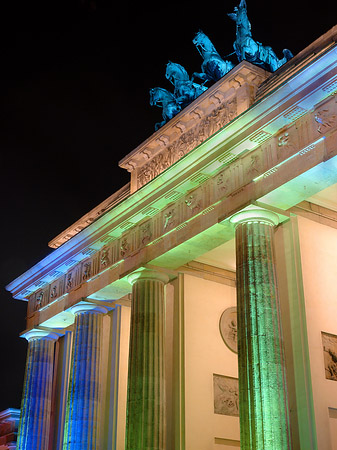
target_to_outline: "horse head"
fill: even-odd
[[[234,8],[234,12],[232,13],[228,13],[229,17],[236,22],[237,30],[237,40],[243,39],[249,37],[251,37],[251,25],[248,18],[247,11],[247,7],[246,0],[241,0],[239,6]]]
[[[188,74],[184,67],[179,64],[175,63],[169,61],[169,62],[166,67],[166,71],[165,76],[174,86],[176,81],[189,81],[190,79]]]
[[[204,34],[200,29],[196,34],[192,42],[196,45],[197,49],[203,58],[205,53],[215,53],[216,51],[214,46],[208,36]]]
[[[175,98],[173,94],[165,89],[163,88],[158,87],[150,89],[149,94],[150,92],[150,105],[153,106],[161,106],[165,103],[171,102],[175,102]]]

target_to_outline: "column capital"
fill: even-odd
[[[236,227],[242,223],[253,222],[263,223],[274,226],[278,225],[279,221],[278,215],[274,212],[263,209],[259,209],[255,209],[243,210],[235,214],[230,218],[230,222]]]
[[[155,270],[144,268],[140,268],[142,269],[139,269],[127,276],[128,281],[133,285],[136,281],[143,280],[147,280],[160,281],[164,283],[164,284],[168,283],[169,279],[168,275],[162,272],[160,272]]]
[[[95,303],[84,302],[80,302],[69,309],[70,312],[76,316],[76,315],[86,313],[106,314],[108,311],[108,309],[100,305],[94,304]]]
[[[20,337],[26,338],[28,342],[38,339],[42,339],[54,341],[58,341],[59,335],[55,333],[43,330],[37,329],[32,329],[20,335]]]

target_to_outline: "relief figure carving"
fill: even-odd
[[[124,238],[121,243],[120,249],[120,253],[122,257],[126,256],[130,251],[131,248],[130,243],[129,243],[127,238]]]
[[[101,252],[100,263],[102,267],[107,267],[111,263],[109,255],[109,250],[108,248],[104,248]]]
[[[330,380],[337,381],[337,336],[327,333],[322,332],[322,340],[324,356],[325,371],[325,375],[326,379]]]
[[[89,279],[91,276],[91,263],[89,262],[85,263],[84,262],[83,268],[83,272],[82,279],[85,280]]]
[[[237,114],[237,102],[236,97],[231,100],[222,104],[217,108],[212,111],[209,115],[203,118],[192,128],[182,133],[178,139],[165,149],[158,155],[142,167],[140,169],[137,177],[138,187],[143,186],[161,173],[185,155],[203,142],[229,122],[235,118]]]
[[[239,416],[239,394],[238,379],[233,378],[214,374],[213,376],[214,398],[214,413],[217,414],[233,416]]]
[[[324,109],[317,111],[315,114],[315,120],[318,125],[317,129],[318,133],[322,134],[326,132],[335,124],[337,116],[336,115],[331,113],[328,109]]]
[[[201,203],[201,199],[196,196],[197,195],[191,194],[185,201],[185,203],[187,206],[192,212],[192,214],[196,214],[195,213],[200,211],[202,207]]]

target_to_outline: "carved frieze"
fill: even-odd
[[[235,353],[237,353],[237,307],[230,307],[225,310],[220,317],[219,326],[221,336],[227,347]]]
[[[220,172],[216,177],[215,187],[216,193],[216,197],[222,197],[226,195],[230,192],[231,180],[231,175],[230,170],[229,168]]]
[[[138,224],[126,218],[119,230],[111,229],[105,236],[101,236],[99,242],[102,247],[91,245],[88,251],[81,251],[82,261],[74,259],[68,261],[68,272],[55,271],[56,280],[51,280],[50,285],[35,284],[36,293],[31,295],[29,309],[31,313],[40,309],[64,295],[71,292],[120,261],[127,258],[146,246],[161,241],[165,234],[188,227],[193,217],[214,210],[214,205],[228,197],[238,197],[248,184],[254,193],[256,180],[269,178],[271,184],[274,175],[279,169],[282,162],[293,156],[297,158],[313,158],[326,141],[322,139],[317,129],[319,125],[315,118],[319,111],[329,110],[328,118],[337,115],[335,97],[329,97],[313,111],[282,128],[269,139],[253,150],[247,152],[239,158],[228,155],[229,150],[225,150],[223,162],[218,159],[221,164],[212,174],[205,174],[200,170],[190,176],[189,181],[197,186],[190,191],[191,183],[187,184],[189,191],[178,185],[165,193],[161,199],[161,203],[149,204],[140,211]],[[336,132],[337,122],[331,119],[331,126],[325,128]],[[322,123],[321,131],[325,130]]]
[[[64,287],[65,279],[64,275],[61,275],[61,276],[50,284],[50,288],[49,303],[53,302],[53,301],[64,294]]]
[[[152,236],[152,226],[151,221],[148,221],[144,223],[139,227],[139,233],[140,245],[146,246],[151,240]]]
[[[177,212],[177,208],[174,206],[166,209],[163,214],[163,233],[167,232],[171,230],[177,226],[179,222],[178,223]]]
[[[83,262],[82,263],[82,280],[85,281],[89,280],[92,276],[92,262],[91,260],[87,260]]]
[[[106,245],[101,249],[100,254],[99,260],[100,266],[100,271],[102,271],[112,265],[113,258],[112,251],[112,246],[110,245]]]
[[[314,121],[315,119],[317,132],[321,135],[328,133],[331,129],[335,127],[337,122],[337,105],[336,101],[337,95],[332,95],[322,102],[315,106]]]
[[[325,371],[325,375],[326,379],[337,381],[337,336],[329,333],[322,332],[322,340],[324,357]]]
[[[239,416],[239,392],[238,379],[220,375],[213,374],[213,378],[214,400],[214,413],[217,414],[232,416]]]
[[[151,160],[138,170],[137,183],[138,188],[144,185],[153,179],[181,158],[203,142],[221,128],[232,120],[237,116],[237,105],[236,96],[229,101],[225,102],[216,108],[208,115],[198,121],[194,127],[182,133],[172,144],[162,150],[162,152]]]
[[[204,197],[203,194],[202,189],[198,189],[192,192],[193,193],[188,194],[185,200],[186,207],[187,207],[189,211],[189,215],[193,216],[194,215],[200,212],[203,208],[203,201]]]
[[[125,237],[124,235],[120,241],[120,254],[121,258],[126,258],[131,252],[132,251],[130,239],[130,235],[126,235]]]

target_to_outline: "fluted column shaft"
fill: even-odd
[[[262,210],[240,212],[231,219],[236,225],[236,234],[238,334],[239,386],[240,420],[241,450],[285,450],[291,448],[290,437],[288,407],[282,332],[280,318],[280,309],[277,285],[273,242],[274,236],[274,227],[278,222],[278,215]]]
[[[132,296],[128,384],[126,444],[126,450],[162,450],[166,449],[165,398],[165,313],[164,284],[168,282],[168,277],[164,274],[148,270],[142,270],[129,275],[129,280],[133,285]]]
[[[17,445],[17,450],[48,450],[50,437],[50,423],[52,403],[52,394],[54,363],[55,342],[59,336],[54,334],[38,330],[32,330],[24,336],[28,341],[28,348],[22,401],[21,408],[21,414],[18,434]]]
[[[72,308],[75,318],[74,337],[70,381],[68,397],[63,450],[96,450],[99,448],[100,426],[100,358],[102,335],[103,314],[108,311],[104,308],[89,304],[79,304]]]

